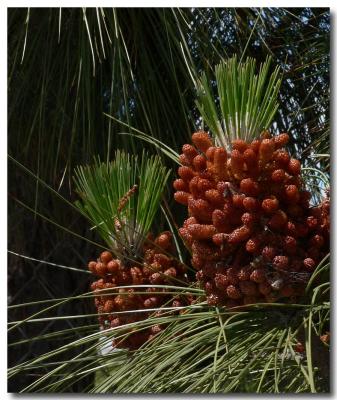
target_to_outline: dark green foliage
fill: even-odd
[[[163,141],[178,150],[190,134],[198,117],[194,104],[194,86],[186,62],[194,76],[207,71],[222,60],[235,54],[239,57],[253,56],[259,65],[270,54],[272,58],[272,67],[279,65],[283,73],[277,129],[292,133],[292,143],[300,157],[304,149],[326,131],[329,118],[329,15],[328,9],[270,9],[85,9],[29,9],[9,9],[9,132],[9,152],[48,181],[59,184],[66,168],[66,176],[70,176],[72,167],[77,164],[88,162],[93,154],[100,154],[103,159],[110,156],[112,150],[121,144],[134,150],[138,144],[117,134],[125,129],[104,116],[105,112]]]

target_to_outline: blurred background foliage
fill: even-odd
[[[146,9],[10,8],[8,12],[8,144],[9,162],[8,175],[9,211],[8,240],[9,304],[73,295],[88,291],[90,276],[85,272],[81,273],[59,265],[84,269],[88,259],[96,258],[99,250],[92,242],[102,243],[89,228],[87,223],[69,203],[76,199],[71,180],[75,165],[92,162],[94,155],[109,160],[117,147],[137,154],[144,146],[155,153],[153,146],[130,135],[119,133],[135,133],[132,127],[162,141],[178,152],[196,128],[202,126],[195,104],[195,80],[203,70],[209,75],[214,65],[234,54],[243,59],[247,56],[255,57],[258,65],[270,54],[273,66],[280,65],[283,76],[279,100],[280,107],[271,130],[278,132],[287,131],[292,138],[288,149],[307,166],[318,166],[325,174],[329,173],[329,55],[330,15],[328,8],[242,8]],[[53,344],[52,340],[42,343],[26,342],[14,352],[9,351],[9,363],[14,364],[47,350]],[[31,337],[51,327],[31,323],[10,339]],[[76,309],[58,310],[60,314],[88,313],[95,311],[89,299]],[[31,376],[20,376],[9,382],[9,390],[15,391],[32,380]],[[80,327],[84,322],[62,321],[50,322],[55,330]],[[22,319],[28,311],[23,307],[9,313],[9,321]],[[173,162],[165,157],[165,164],[174,168]],[[180,206],[174,206],[173,210],[179,218]],[[57,267],[44,262],[58,263]],[[35,259],[24,259],[22,255]]]

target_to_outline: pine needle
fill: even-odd
[[[196,103],[201,115],[215,137],[219,145],[228,148],[232,139],[241,139],[250,141],[257,137],[261,132],[269,127],[278,108],[277,100],[281,82],[279,75],[279,66],[269,75],[271,59],[270,57],[261,65],[258,74],[255,73],[256,67],[256,61],[250,57],[244,62],[238,62],[236,56],[230,59],[221,63],[215,67],[215,73],[217,88],[217,92],[214,96],[212,88],[214,82],[208,80],[205,73],[201,77],[197,86],[198,99]]]
[[[168,169],[162,165],[158,156],[150,156],[144,151],[140,159],[136,156],[132,156],[120,151],[116,151],[114,161],[105,163],[96,158],[93,165],[76,167],[74,179],[77,191],[81,199],[75,203],[84,216],[88,218],[112,251],[122,259],[136,259],[140,257],[142,247],[150,230],[155,216],[160,206],[161,197],[169,175]]]

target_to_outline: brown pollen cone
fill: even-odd
[[[177,285],[181,286],[187,284],[186,267],[170,254],[173,253],[172,234],[166,231],[157,236],[154,240],[145,242],[142,260],[134,263],[130,262],[126,266],[120,259],[114,259],[110,252],[104,251],[96,262],[90,260],[88,267],[92,274],[99,278],[90,285],[95,295],[95,303],[98,313],[98,319],[102,329],[120,327],[124,325],[145,319],[154,313],[161,314],[158,310],[161,306],[170,307],[176,307],[190,304],[192,296],[173,296],[167,293],[165,288],[157,288],[152,285]],[[144,330],[129,329],[125,338],[113,342],[113,346],[132,349],[136,349],[162,331],[164,326],[155,325]],[[146,285],[138,289],[137,285]],[[139,310],[148,310],[143,313]]]
[[[330,213],[330,202],[329,197],[316,207],[310,207],[311,194],[305,189],[300,175],[302,166],[299,161],[291,157],[284,147],[290,138],[285,132],[273,137],[267,131],[250,143],[240,139],[231,143],[232,150],[228,152],[223,147],[215,146],[211,137],[206,132],[198,132],[192,135],[192,144],[183,146],[183,154],[190,161],[178,170],[179,177],[174,183],[176,201],[188,207],[188,217],[179,232],[192,253],[192,266],[198,270],[197,277],[206,292],[208,304],[213,305],[238,306],[254,302],[295,301],[302,295],[305,285],[320,261],[329,252]]]

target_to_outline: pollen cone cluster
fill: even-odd
[[[154,240],[149,237],[143,249],[142,262],[123,262],[118,259],[113,259],[113,255],[107,251],[102,252],[97,261],[91,261],[88,265],[89,270],[100,279],[92,283],[91,288],[95,295],[95,303],[99,316],[99,323],[103,329],[115,327],[146,319],[154,313],[161,314],[152,310],[161,306],[172,307],[180,307],[187,303],[188,299],[173,296],[167,293],[168,289],[155,287],[152,285],[183,285],[187,280],[185,272],[185,266],[170,255],[173,250],[170,232],[163,232]],[[113,343],[114,347],[120,347],[135,349],[160,332],[165,328],[159,325],[154,325],[145,330],[138,331],[130,329],[130,335]],[[131,288],[123,287],[132,285],[146,285],[149,287]],[[140,313],[135,310],[146,310]]]
[[[230,307],[259,302],[274,302],[280,300],[295,302],[304,291],[307,282],[320,260],[328,251],[329,243],[329,198],[317,207],[310,207],[311,194],[303,188],[300,162],[290,156],[284,148],[290,137],[284,133],[273,137],[267,132],[262,133],[260,138],[248,143],[242,140],[234,140],[231,144],[231,151],[227,152],[224,148],[215,146],[208,134],[204,132],[197,132],[192,135],[193,145],[187,144],[183,146],[180,161],[182,165],[178,170],[179,179],[174,180],[175,200],[188,207],[188,217],[179,232],[192,253],[192,265],[198,270],[197,277],[205,289],[209,305],[224,305]]]

